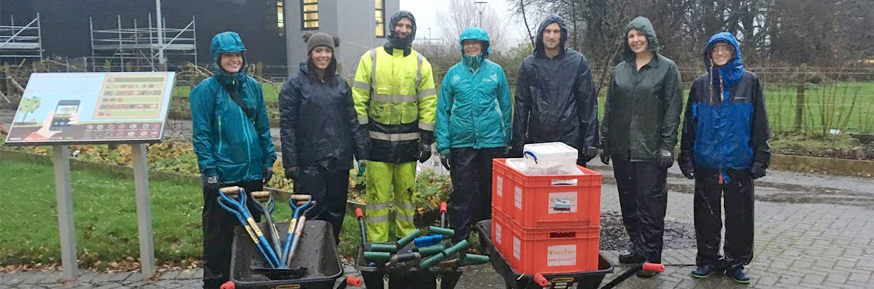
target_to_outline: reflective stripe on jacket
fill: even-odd
[[[370,151],[368,155],[370,160],[397,163],[413,161],[418,158],[418,150],[419,130],[434,131],[437,99],[431,65],[423,56],[414,50],[407,56],[400,50],[391,54],[387,53],[383,47],[378,47],[367,52],[361,57],[352,87],[356,113],[360,123],[368,128],[370,139]]]

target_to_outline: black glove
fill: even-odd
[[[418,144],[420,145],[419,150],[419,157],[418,162],[423,163],[429,159],[430,159],[432,153],[431,150],[431,144],[423,141],[422,141]]]
[[[766,176],[766,169],[767,169],[765,165],[759,162],[754,162],[751,167],[750,170],[751,178],[755,180],[760,178]]]
[[[505,157],[512,158],[521,158],[523,155],[523,150],[524,146],[523,144],[519,144],[517,145],[511,145],[507,147],[508,155]]]
[[[605,145],[600,151],[600,158],[603,164],[608,165],[610,161],[610,154],[609,150]]]
[[[674,161],[673,152],[669,150],[665,149],[661,149],[658,151],[657,162],[659,166],[660,167],[666,169],[671,167],[673,165]]]
[[[274,172],[272,167],[265,167],[262,169],[263,183],[265,184],[269,182],[272,179]]]
[[[694,165],[693,165],[691,160],[687,160],[689,161],[678,161],[678,164],[680,168],[682,173],[685,177],[689,179],[693,179],[695,178],[695,174]]]
[[[446,170],[450,170],[451,166],[450,165],[449,154],[442,154],[440,157],[440,159],[441,163]]]
[[[598,151],[597,148],[593,147],[587,147],[583,149],[582,150],[580,154],[582,158],[585,162],[588,162],[594,158],[598,155]]]
[[[502,153],[501,153],[504,158],[508,158],[512,156],[511,155],[513,151],[513,147],[511,146],[506,146],[502,151]]]
[[[207,191],[211,192],[216,193],[221,187],[219,180],[217,176],[207,176],[205,179],[205,183],[204,187]]]
[[[285,168],[285,175],[286,179],[296,180],[298,178],[299,172],[299,168],[296,166],[291,166],[293,167],[289,167]]]

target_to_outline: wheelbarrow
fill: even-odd
[[[446,203],[441,203],[441,225],[428,227],[420,229],[396,242],[380,243],[367,243],[366,230],[363,219],[363,214],[359,207],[356,212],[362,236],[362,240],[356,260],[356,268],[361,274],[367,289],[422,288],[449,289],[454,288],[462,274],[464,266],[488,262],[488,257],[463,253],[468,243],[463,241],[456,244],[452,244],[441,239],[450,237],[454,231],[445,228]],[[384,254],[382,259],[374,261],[372,257],[377,254]]]
[[[598,269],[593,271],[570,272],[566,273],[525,275],[517,272],[509,265],[507,260],[495,247],[490,239],[491,233],[491,220],[483,220],[476,224],[476,229],[479,233],[481,243],[489,253],[491,262],[496,271],[505,280],[507,288],[517,289],[570,288],[575,285],[579,289],[598,289],[606,275],[615,272],[612,264],[602,256],[598,255]],[[664,271],[664,266],[660,264],[645,263],[640,266],[629,269],[600,289],[606,289],[614,287],[641,269],[660,272]]]
[[[291,268],[307,268],[302,275],[289,278],[278,276],[272,276],[258,269],[269,266],[261,256],[245,230],[239,226],[235,228],[231,257],[230,282],[234,286],[228,288],[292,288],[315,289],[333,289],[337,279],[343,276],[343,269],[336,248],[332,229],[329,223],[319,220],[307,220],[300,236],[297,253],[291,261]],[[288,230],[289,222],[275,223],[278,231]],[[340,284],[337,288],[345,288],[348,282],[354,282],[354,277],[346,282]],[[268,223],[258,223],[262,230],[267,230]]]

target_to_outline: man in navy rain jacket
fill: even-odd
[[[583,165],[597,155],[598,140],[597,101],[588,61],[580,52],[565,47],[568,33],[564,20],[555,14],[546,17],[539,26],[533,55],[526,56],[519,70],[515,92],[515,108],[511,146],[513,156],[521,157],[524,145],[529,143],[562,142],[577,149],[579,153],[578,164]]]

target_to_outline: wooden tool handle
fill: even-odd
[[[298,206],[302,206],[307,203],[304,201],[297,201],[296,204]],[[310,204],[310,206],[315,206],[317,202],[316,201],[312,201]]]
[[[229,186],[231,187],[226,187],[220,188],[220,190],[221,192],[226,194],[235,193],[239,192],[240,188],[239,186]]]
[[[310,199],[311,197],[311,195],[307,195],[293,194],[295,195],[291,195],[291,199],[297,201],[306,201]]]

